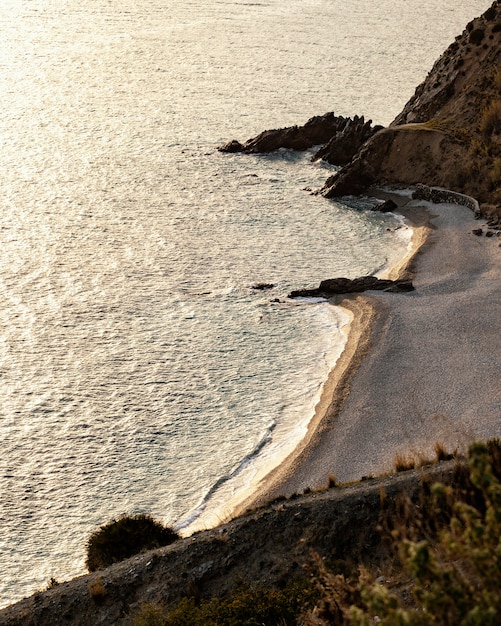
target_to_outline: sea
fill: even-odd
[[[342,351],[349,328],[349,313],[323,301],[288,301],[287,293],[336,276],[383,275],[408,249],[411,231],[398,216],[371,213],[369,199],[340,203],[312,194],[336,168],[311,160],[312,154],[283,150],[267,155],[221,154],[216,147],[234,138],[243,141],[266,129],[305,123],[310,117],[331,111],[344,116],[362,115],[378,124],[390,124],[444,49],[490,2],[475,0],[175,0],[2,0],[0,7],[0,436],[0,607],[46,587],[49,579],[66,580],[85,572],[85,543],[92,530],[124,514],[147,513],[185,534],[226,521],[236,503],[253,491],[262,477],[288,455],[304,435],[327,376]],[[273,285],[269,290],[252,289],[258,282]]]

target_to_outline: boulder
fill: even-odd
[[[270,283],[256,283],[251,286],[251,289],[256,290],[262,290],[260,291],[268,290],[274,288],[275,285]]]
[[[217,149],[222,152],[232,153],[243,152],[244,150],[244,146],[237,140],[234,139],[220,147]]]
[[[329,297],[334,295],[352,293],[363,292],[369,290],[374,290],[394,292],[406,292],[413,291],[414,287],[412,281],[404,279],[394,280],[386,279],[382,279],[372,276],[366,276],[353,279],[343,278],[345,277],[322,280],[318,288],[297,290],[291,292],[288,297],[290,298],[305,297]]]
[[[376,204],[372,209],[374,211],[382,213],[393,212],[394,212],[398,209],[398,205],[393,200],[389,199],[381,203]]]

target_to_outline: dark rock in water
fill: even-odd
[[[365,122],[363,117],[355,116],[353,119],[347,118],[342,126],[330,140],[328,143],[318,150],[313,159],[321,159],[335,165],[344,165],[351,161],[362,145],[376,132],[382,128],[381,126],[372,127],[372,120]]]
[[[483,231],[482,228],[477,228],[479,229],[474,229],[473,228],[472,233],[477,236],[481,236],[483,235]]]
[[[321,116],[316,116],[307,121],[304,126],[295,126],[278,129],[266,130],[242,144],[235,140],[217,148],[221,152],[268,153],[283,148],[303,151],[318,145],[325,145],[315,156],[313,160],[322,159],[334,164],[343,164],[349,161],[364,141],[372,135],[379,127],[373,128],[371,121],[365,122],[363,117],[347,118],[340,116],[336,116],[332,111]]]
[[[256,290],[267,290],[271,289],[276,285],[269,283],[258,283],[251,286],[251,289]]]
[[[365,276],[350,280],[345,278],[328,279],[321,282],[319,288],[321,292],[334,294],[341,293],[360,292],[373,289],[378,290],[386,290],[390,289],[394,290],[409,291],[413,289],[411,281],[382,279],[372,276]]]
[[[491,230],[487,231],[485,236],[488,237],[493,237],[495,234],[495,232]]]
[[[267,153],[282,148],[288,148],[296,150],[306,150],[315,145],[326,143],[338,129],[341,119],[331,112],[321,116],[316,116],[307,121],[304,126],[295,126],[264,131],[255,137],[246,141],[243,145],[234,140],[228,144],[222,146],[217,149],[224,152],[240,151],[247,153]],[[237,144],[241,147],[237,150]]]
[[[319,297],[323,295],[317,287],[312,289],[293,290],[289,295],[288,293],[288,298],[294,299],[292,298],[307,297]]]
[[[217,149],[222,152],[232,153],[243,152],[244,150],[244,146],[238,141],[234,139],[227,143],[222,146],[221,146]]]
[[[374,211],[384,213],[391,212],[395,212],[398,208],[398,206],[393,200],[389,199],[381,203],[377,204],[371,209]]]
[[[328,279],[321,282],[318,288],[297,290],[290,293],[288,298],[307,297],[329,297],[333,295],[362,292],[369,290],[382,290],[392,292],[406,292],[413,291],[414,287],[412,281],[403,279],[398,280],[382,279],[372,276],[365,276],[353,279],[341,278]]]

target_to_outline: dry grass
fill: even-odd
[[[444,444],[440,442],[436,442],[434,448],[437,462],[446,461],[451,460],[457,456],[457,450],[452,453],[448,452]]]
[[[58,586],[59,586],[60,583],[53,577],[51,577],[48,582],[46,588],[46,590],[52,589]]]
[[[501,186],[501,158],[496,158],[493,162],[492,168],[489,174],[493,189],[496,189]]]
[[[416,467],[415,459],[411,456],[399,453],[395,456],[394,463],[394,467],[396,472],[401,472],[413,469]]]
[[[501,133],[501,100],[495,99],[483,111],[480,122],[480,131],[486,136],[492,136],[490,135]]]
[[[493,85],[494,89],[498,91],[499,94],[501,94],[501,68],[497,68],[494,70],[493,77]]]
[[[333,474],[329,474],[328,479],[328,489],[333,488],[337,486],[337,480],[335,475]]]
[[[95,602],[99,603],[104,599],[107,594],[106,588],[103,582],[102,577],[98,577],[88,583],[88,590],[90,595]]]

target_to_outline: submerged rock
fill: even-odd
[[[256,283],[251,286],[251,289],[256,290],[268,290],[274,288],[275,285],[271,283]]]
[[[376,204],[372,209],[374,211],[382,213],[393,212],[394,212],[398,209],[398,205],[393,200],[389,199],[381,203]]]

